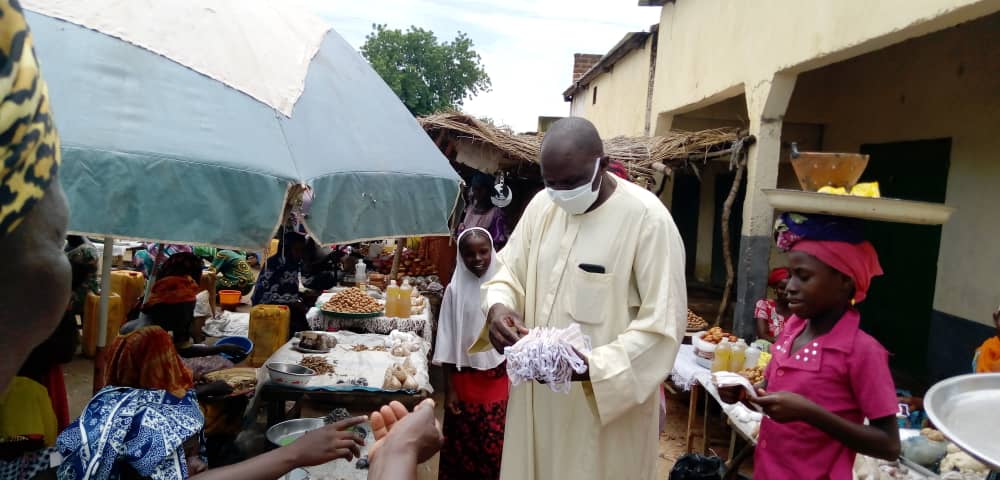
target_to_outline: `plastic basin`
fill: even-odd
[[[232,290],[222,290],[218,292],[219,297],[219,301],[221,305],[237,305],[241,303],[242,294],[240,291]]]
[[[225,353],[219,354],[236,364],[237,364],[245,360],[253,350],[254,344],[248,337],[236,336],[230,336],[228,337],[224,337],[218,340],[214,345],[236,345],[240,347],[244,350],[244,354],[240,355],[230,355]]]

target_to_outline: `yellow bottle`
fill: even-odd
[[[395,280],[391,280],[389,285],[386,290],[385,297],[385,316],[392,318],[397,317],[397,308],[399,292],[399,288]]]
[[[728,371],[730,361],[732,356],[732,349],[727,339],[723,339],[715,349],[711,372]]]
[[[413,289],[408,280],[409,279],[404,279],[403,283],[399,291],[399,301],[397,305],[397,314],[399,318],[409,318],[411,309],[411,297]]]
[[[743,369],[746,358],[747,345],[741,337],[732,347],[732,351],[728,370],[734,372],[738,372]]]

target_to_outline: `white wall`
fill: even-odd
[[[571,116],[581,116],[593,122],[602,136],[608,138],[621,135],[630,136],[644,136],[650,62],[650,56],[652,37],[648,37],[643,48],[633,50],[614,64],[610,71],[600,74],[572,99]],[[597,87],[597,101],[593,103],[593,91]]]
[[[653,111],[658,113],[689,110],[727,98],[772,77],[775,72],[801,72],[866,53],[1000,10],[1000,0],[753,0],[683,0],[665,3],[661,15]]]
[[[1000,127],[1000,13],[801,75],[800,74],[785,120],[824,124],[823,149],[829,151],[858,151],[862,144],[951,137],[952,145],[945,203],[958,209],[942,230],[934,308],[942,312],[991,325],[990,314],[1000,302]]]

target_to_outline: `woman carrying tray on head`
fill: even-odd
[[[479,226],[462,231],[458,241],[459,252],[456,270],[442,301],[433,363],[445,367],[447,380],[444,431],[446,441],[441,454],[439,480],[467,478],[499,479],[509,385],[502,355],[494,351],[469,354],[468,349],[476,340],[486,321],[480,302],[480,286],[493,275],[499,266],[490,233]]]
[[[788,253],[790,276],[786,290],[791,314],[771,350],[773,357],[765,373],[766,385],[754,402],[761,406],[767,416],[762,422],[755,457],[755,477],[773,479],[851,479],[856,453],[889,460],[897,459],[901,450],[896,418],[897,398],[888,363],[888,353],[876,340],[860,329],[860,315],[854,305],[864,300],[873,277],[883,274],[875,250],[862,236],[860,222],[850,219],[785,213],[778,221],[777,246]],[[736,401],[742,391],[719,391],[726,401]]]

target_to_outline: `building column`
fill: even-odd
[[[773,78],[747,83],[746,93],[747,109],[750,122],[749,133],[756,137],[756,142],[749,148],[747,168],[747,192],[744,205],[743,220],[736,271],[736,298],[734,324],[734,333],[742,337],[752,337],[755,333],[753,314],[755,302],[766,295],[769,260],[772,240],[773,210],[761,190],[775,188],[777,183],[783,118],[788,106],[797,76],[788,74],[775,74]]]

